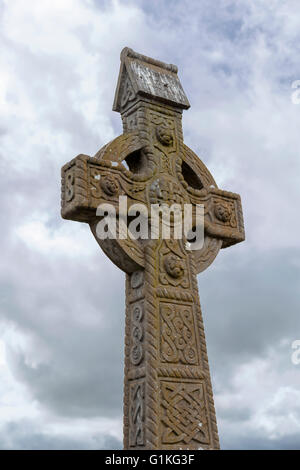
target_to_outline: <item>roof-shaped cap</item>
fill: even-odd
[[[174,65],[165,63],[137,53],[131,49],[126,47],[121,51],[121,63],[117,87],[113,106],[113,110],[120,112],[126,107],[128,102],[133,100],[138,95],[154,99],[179,108],[188,109],[190,105],[177,75],[178,68]]]

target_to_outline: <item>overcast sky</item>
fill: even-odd
[[[120,51],[125,46],[152,57],[178,65],[180,78],[191,105],[183,119],[185,141],[202,159],[212,173],[219,187],[242,194],[247,241],[221,251],[212,266],[198,277],[201,303],[203,309],[221,445],[225,449],[300,449],[300,366],[292,363],[292,342],[300,338],[299,271],[300,267],[299,224],[300,167],[299,150],[300,106],[291,101],[293,81],[300,80],[300,24],[299,1],[265,0],[246,1],[218,0],[144,0],[0,0],[0,139],[1,204],[0,327],[0,449],[83,449],[120,448],[122,435],[123,342],[124,318],[124,275],[108,260],[95,241],[87,225],[62,220],[60,216],[60,167],[79,153],[94,155],[99,148],[122,132],[120,116],[111,110],[118,73]]]

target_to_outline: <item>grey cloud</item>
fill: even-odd
[[[299,434],[294,434],[273,439],[266,437],[266,435],[256,432],[254,437],[249,432],[249,435],[245,436],[236,435],[232,436],[228,436],[225,438],[221,439],[221,445],[223,450],[290,450],[299,450]]]
[[[113,449],[113,450],[122,448],[121,442],[112,436],[101,434],[96,434],[88,437],[84,436],[81,438],[74,438],[61,434],[54,435],[46,432],[41,428],[38,428],[35,424],[28,420],[23,420],[18,422],[10,422],[1,429],[1,436],[0,449],[5,450],[76,450]]]
[[[271,345],[277,344],[281,338],[292,338],[300,324],[298,290],[300,279],[300,273],[295,261],[300,258],[300,250],[288,249],[261,253],[253,248],[247,248],[247,241],[244,246],[229,248],[227,252],[221,252],[212,269],[199,276],[199,287],[207,328],[211,339],[217,347],[216,354],[224,356],[228,360],[230,356],[240,353],[244,355],[259,356]]]
[[[102,416],[118,417],[122,414],[124,303],[124,275],[114,268],[97,246],[87,227],[79,228],[79,224],[60,220],[60,166],[81,152],[93,155],[107,140],[121,132],[120,118],[111,112],[111,108],[121,48],[128,45],[141,52],[179,65],[179,73],[193,108],[183,116],[186,143],[199,153],[223,188],[241,193],[245,212],[247,239],[245,243],[221,252],[213,265],[199,277],[200,299],[204,316],[210,364],[215,390],[222,448],[299,448],[299,433],[273,438],[252,421],[259,403],[245,395],[244,404],[234,402],[240,386],[235,381],[239,368],[261,358],[275,372],[271,390],[264,392],[266,378],[257,384],[257,394],[270,394],[270,399],[282,385],[298,391],[300,387],[299,370],[290,361],[290,342],[299,337],[299,246],[297,242],[298,159],[296,147],[299,127],[286,90],[289,77],[299,78],[296,28],[283,19],[279,5],[272,13],[266,5],[234,7],[235,1],[217,2],[214,6],[208,1],[202,2],[185,1],[174,4],[171,12],[168,2],[121,2],[136,16],[135,27],[129,25],[104,44],[99,44],[97,31],[91,26],[79,26],[72,33],[83,45],[82,56],[71,50],[65,54],[41,49],[33,42],[30,48],[16,40],[1,37],[14,68],[15,87],[11,87],[9,98],[12,108],[25,95],[33,108],[34,118],[26,117],[21,106],[18,115],[4,116],[1,125],[1,233],[0,308],[2,329],[11,326],[28,341],[24,347],[8,344],[7,359],[16,381],[25,384],[31,398],[58,417],[74,418]],[[12,420],[0,430],[3,448],[117,448],[121,443],[108,436],[74,438],[64,434],[52,435],[41,417],[40,424]],[[86,256],[57,252],[51,247],[43,253],[33,242],[30,247],[16,235],[16,229],[31,220],[33,213],[53,235],[63,228],[72,226],[73,234],[81,232],[87,252]],[[85,56],[90,60],[85,69],[99,77],[99,92],[96,92],[98,127],[90,126],[89,113],[77,106],[85,99],[79,71]],[[284,409],[275,401],[270,410],[264,410],[268,420],[293,410],[298,421],[299,417],[292,402]],[[92,14],[104,13],[95,1]],[[104,8],[108,16],[112,10],[107,2]],[[226,406],[218,398],[229,397]],[[257,379],[249,376],[249,387]],[[275,364],[271,352],[277,351]]]
[[[31,339],[33,351],[30,356],[33,362],[37,362],[39,366],[31,366],[21,350],[8,350],[8,358],[16,377],[27,385],[35,399],[63,414],[85,415],[118,415],[122,397],[122,392],[124,311],[124,299],[122,275],[117,276],[117,280],[110,280],[111,284],[103,282],[101,270],[94,265],[94,271],[76,263],[54,263],[51,267],[45,260],[33,265],[27,258],[27,279],[24,286],[19,278],[11,291],[14,297],[9,297],[6,290],[6,308],[2,310],[8,321],[13,323]],[[38,292],[34,288],[38,279],[45,277],[44,281],[40,281]],[[43,349],[50,358],[45,364],[43,361]]]

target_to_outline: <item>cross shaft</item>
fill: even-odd
[[[81,154],[62,168],[62,216],[67,219],[88,223],[99,245],[115,264],[126,273],[126,310],[124,400],[124,449],[178,449],[219,448],[219,440],[196,275],[212,263],[220,249],[245,240],[241,204],[239,195],[218,189],[213,177],[203,163],[183,142],[182,123],[182,110],[188,108],[189,104],[177,76],[177,67],[143,56],[125,47],[121,55],[121,66],[113,109],[121,113],[124,133],[105,146],[93,158]],[[99,238],[98,231],[100,218],[97,209],[101,204],[110,204],[121,221],[119,197],[126,196],[129,210],[137,203],[143,204],[149,211],[153,205],[163,206],[193,204],[193,214],[198,204],[204,205],[204,246],[192,252],[184,239],[164,239],[160,236],[156,239],[135,239],[125,237]]]

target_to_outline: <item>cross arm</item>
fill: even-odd
[[[210,195],[205,213],[205,232],[210,236],[217,238],[222,239],[222,248],[230,246],[245,240],[244,226],[242,208],[240,195],[238,194],[210,187],[209,194]]]
[[[120,162],[115,162],[108,160],[100,160],[81,154],[63,166],[61,172],[61,181],[62,185],[61,196],[61,214],[64,219],[90,223],[94,221],[97,217],[96,212],[99,205],[103,203],[109,203],[114,206],[118,215],[119,201],[119,196],[126,194],[128,207],[133,203],[144,202],[144,193],[145,183],[141,181],[132,181],[132,173],[125,168]]]
[[[197,198],[194,193],[192,199],[194,204],[196,203],[204,205],[204,230],[206,235],[210,237],[222,240],[222,248],[228,247],[237,243],[244,241],[245,237],[243,217],[241,201],[239,194],[234,193],[215,188],[210,188],[197,191]]]
[[[62,167],[61,174],[61,214],[62,218],[82,222],[91,222],[96,216],[96,212],[98,205],[102,202],[104,190],[100,187],[100,178],[106,176],[111,168],[111,162],[99,162],[86,155],[80,154]]]

